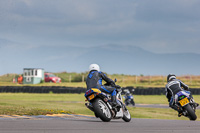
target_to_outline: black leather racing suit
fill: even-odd
[[[168,100],[169,104],[169,106],[175,110],[179,111],[178,110],[177,106],[174,105],[174,98],[175,94],[176,94],[180,91],[186,90],[187,92],[189,89],[189,87],[181,81],[177,79],[172,79],[174,80],[169,81],[166,86],[165,88],[166,96]]]
[[[113,86],[115,86],[115,82],[111,79],[106,76],[103,72],[99,72],[99,71],[92,70],[88,75],[86,80],[87,90],[93,88],[97,88],[103,92],[108,93],[110,93],[112,97],[111,96],[111,101],[114,102],[116,101],[116,88]],[[102,80],[103,80],[109,84],[112,86],[110,86],[102,85]]]

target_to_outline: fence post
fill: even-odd
[[[71,74],[69,77],[69,81],[71,84]]]
[[[84,75],[82,75],[82,82],[84,82]]]
[[[163,80],[163,85],[164,83],[165,78],[164,80],[164,78],[166,77],[162,76]]]
[[[151,75],[149,75],[149,84],[151,84]]]
[[[135,79],[136,85],[137,83],[137,76],[136,74]]]

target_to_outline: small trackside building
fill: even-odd
[[[40,83],[44,81],[44,69],[40,68],[24,68],[23,71],[23,84],[36,84]]]

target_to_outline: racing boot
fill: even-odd
[[[120,108],[121,106],[117,103],[116,99],[116,95],[113,95],[111,98],[111,103],[112,107]]]
[[[178,117],[182,117],[180,116],[185,115],[185,111],[184,113],[183,110],[182,111],[179,107],[177,111],[178,111]]]
[[[192,99],[191,99],[195,107],[195,108],[199,106],[199,104],[195,102],[192,96],[190,95]]]
[[[178,117],[182,117],[180,116],[184,115],[182,111],[178,111]]]
[[[178,117],[181,117],[183,114],[183,110],[178,107],[175,105],[171,105],[170,107],[178,112]]]
[[[194,102],[195,107],[198,107],[200,105],[198,103]]]

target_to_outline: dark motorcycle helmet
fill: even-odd
[[[172,79],[176,79],[176,75],[174,74],[169,74],[167,77],[167,82],[171,81]]]

